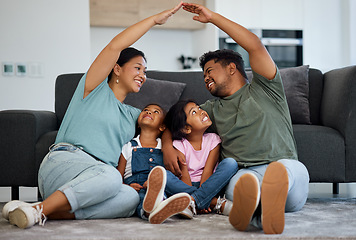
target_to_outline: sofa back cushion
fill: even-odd
[[[202,71],[179,71],[175,72],[161,71],[153,71],[151,70],[147,72],[147,77],[159,80],[184,83],[185,87],[180,85],[180,91],[184,89],[179,99],[186,99],[193,98],[200,104],[205,102],[206,100],[214,98],[205,87],[203,75]],[[83,74],[84,73],[74,73],[72,74],[65,74],[57,76],[55,91],[55,110],[58,120],[58,126],[61,124],[67,108],[73,95],[77,85]],[[317,69],[310,68],[308,76],[308,85],[309,87],[308,100],[310,120],[311,124],[320,124],[320,109],[323,87],[323,74]],[[285,79],[282,81],[293,81],[293,79]],[[297,109],[297,111],[302,111],[302,109]],[[287,95],[287,101],[290,96]],[[295,123],[294,119],[291,120]]]
[[[180,99],[192,99],[196,100],[198,104],[203,104],[206,100],[214,98],[206,88],[204,82],[204,77],[202,71],[180,71],[176,72],[154,71],[148,71],[146,76],[151,78],[176,82],[181,82],[187,84],[183,91]]]
[[[320,70],[311,68],[309,70],[309,98],[310,118],[311,124],[318,125],[320,124],[320,118],[321,104],[323,88],[324,87],[323,80],[323,74]]]
[[[72,97],[80,80],[84,73],[73,73],[71,74],[63,74],[58,76],[56,80],[55,89],[55,112],[57,116],[58,124],[58,126],[60,126]]]

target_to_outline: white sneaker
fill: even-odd
[[[153,224],[160,224],[170,217],[179,213],[186,209],[189,205],[191,201],[191,198],[189,194],[185,193],[178,193],[161,202],[155,210],[150,214],[149,218],[149,222]]]
[[[37,223],[39,223],[42,227],[47,219],[47,217],[42,213],[43,209],[42,205],[41,208],[38,204],[35,208],[31,206],[21,206],[17,208],[13,211],[9,212],[9,218],[10,224],[12,224],[24,229],[32,226],[36,224]]]
[[[18,200],[14,200],[5,204],[2,210],[2,216],[7,220],[9,220],[9,212],[13,211],[17,208],[21,206],[34,206],[40,203],[40,202],[33,203],[29,203],[22,201]]]
[[[217,213],[220,214],[224,215],[229,216],[230,213],[233,205],[232,201],[229,200],[225,198],[225,195],[222,199],[219,195],[219,199],[218,197],[217,202],[213,210]],[[224,205],[224,209],[222,212],[221,210],[223,204]]]
[[[187,219],[193,219],[194,215],[198,214],[196,212],[196,208],[195,203],[192,199],[188,207],[181,212],[179,213],[178,214],[179,217]]]
[[[143,202],[142,208],[143,208],[145,212],[150,213],[156,209],[159,204],[163,201],[165,188],[166,184],[166,171],[163,167],[159,166],[155,166],[151,171],[148,177],[147,184],[147,191],[144,199]]]

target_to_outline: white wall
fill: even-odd
[[[75,0],[77,1],[65,0],[58,1],[50,0],[0,0],[0,65],[2,62],[23,63],[27,64],[34,63],[40,63],[43,68],[43,73],[41,77],[34,77],[3,76],[0,70],[0,110],[9,109],[35,109],[54,110],[54,84],[57,75],[64,73],[85,71],[88,67],[90,62],[89,6],[88,0]]]
[[[192,56],[192,35],[190,30],[176,30],[158,29],[154,28],[149,31],[132,46],[144,52],[148,61],[147,65],[149,70],[168,70],[172,71],[179,70],[183,67],[177,59],[183,54],[185,56]],[[103,48],[108,44],[110,40],[123,30],[123,28],[117,28],[91,27],[90,31],[91,43],[91,61],[93,61]]]
[[[323,71],[327,71],[336,68],[343,67],[349,65],[356,64],[354,60],[352,62],[350,49],[355,43],[355,41],[351,43],[351,36],[355,37],[356,28],[351,28],[352,22],[352,14],[354,15],[356,9],[356,5],[348,0],[337,1],[331,0],[314,0],[312,1],[305,1],[305,15],[304,38],[304,62]]]

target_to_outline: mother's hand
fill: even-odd
[[[155,15],[154,16],[154,20],[155,24],[160,25],[164,24],[168,19],[170,17],[174,14],[183,6],[183,2],[180,2],[178,5],[173,8],[162,12]]]

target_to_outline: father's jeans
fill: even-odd
[[[44,200],[48,198],[51,194],[58,190],[64,193],[68,200],[71,206],[71,210],[75,215],[76,219],[92,219],[107,218],[128,217],[134,214],[136,207],[139,202],[138,193],[132,188],[123,184],[121,175],[117,169],[102,162],[96,160],[91,156],[75,146],[65,143],[61,143],[51,147],[50,151],[45,157],[40,167],[38,176],[39,190]]]
[[[286,159],[282,159],[277,161],[282,163],[286,168],[288,175],[289,184],[288,195],[285,208],[285,212],[290,212],[299,211],[304,205],[307,199],[309,190],[309,175],[307,170],[305,166],[300,162],[296,160]],[[255,174],[259,180],[260,184],[261,185],[265,172],[269,164],[267,164],[241,169],[232,177],[226,189],[226,198],[232,200],[234,187],[239,178],[244,174],[248,172]]]
[[[167,170],[167,175],[166,194],[169,196],[176,194],[176,193],[185,192],[191,195],[194,199],[196,205],[198,209],[204,209],[208,208],[213,197],[215,197],[226,185],[230,181],[231,177],[235,174],[238,168],[237,162],[231,158],[226,158],[219,163],[214,173],[199,187],[200,183],[193,183],[192,182],[193,186],[189,186],[182,181],[171,172]]]

